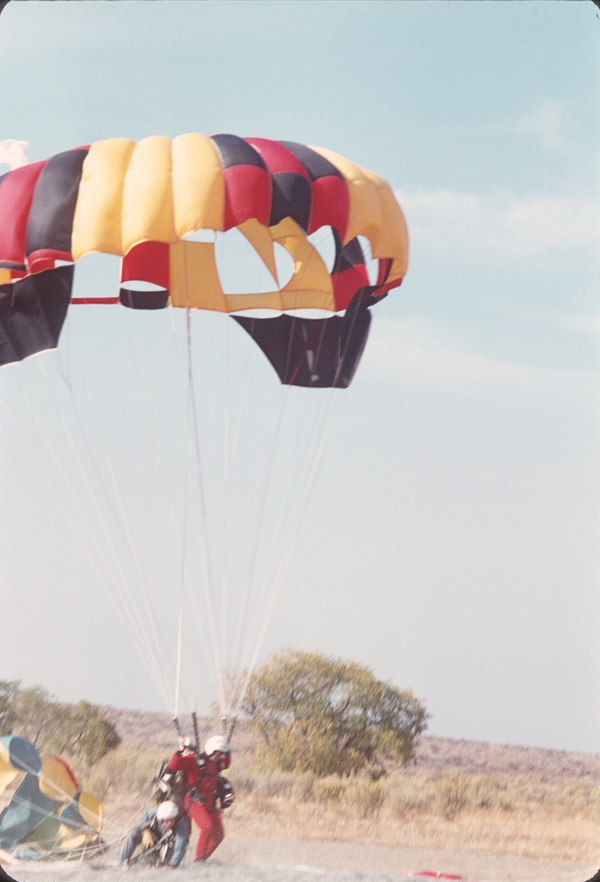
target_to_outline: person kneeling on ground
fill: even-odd
[[[206,861],[224,839],[224,831],[220,812],[234,803],[234,794],[232,784],[219,774],[230,766],[230,747],[225,737],[216,735],[208,739],[203,754],[198,755],[194,746],[181,739],[179,749],[173,756],[169,764],[169,771],[182,771],[186,774],[187,792],[184,802],[184,807],[199,829],[199,836],[196,848],[195,861]]]
[[[130,862],[136,848],[141,845],[142,852],[152,850],[156,857],[156,863],[165,867],[175,868],[179,866],[185,854],[190,837],[191,825],[188,816],[172,801],[165,801],[147,811],[142,817],[138,826],[129,831],[123,843],[119,857],[119,861],[126,864]]]

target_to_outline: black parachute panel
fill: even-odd
[[[268,358],[283,384],[317,388],[348,388],[362,356],[369,333],[371,317],[368,307],[369,293],[366,289],[357,294],[343,317],[335,316],[324,319],[307,319],[285,314],[273,318],[261,319],[238,316],[232,316],[250,335]]]
[[[65,265],[57,268],[31,275],[12,283],[0,285],[0,365],[21,360],[40,351],[56,348],[63,323],[65,319],[70,300],[73,281],[73,265]]]

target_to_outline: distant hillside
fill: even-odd
[[[498,745],[486,743],[429,736],[421,736],[417,752],[417,769],[457,770],[490,774],[543,775],[551,779],[576,779],[591,784],[600,783],[600,755],[580,754],[546,749]],[[122,740],[122,749],[169,755],[176,748],[177,734],[170,714],[119,709],[105,706],[104,711],[117,728]],[[233,744],[234,750],[241,754],[252,752],[255,741],[241,726],[235,733]],[[219,728],[199,719],[199,727],[201,742]],[[184,734],[192,735],[191,720],[187,716],[180,719]]]
[[[169,714],[163,713],[127,710],[110,707],[103,707],[102,710],[115,726],[122,740],[122,748],[126,750],[142,750],[149,752],[171,751],[176,741],[177,735],[172,718]]]
[[[591,784],[600,783],[600,755],[571,753],[564,751],[493,744],[428,736],[422,736],[417,751],[417,763],[420,768],[438,768],[492,774],[497,773],[521,775],[534,774],[543,775],[555,780],[561,778],[575,778]]]

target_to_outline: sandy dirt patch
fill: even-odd
[[[344,842],[327,842],[280,839],[251,839],[229,836],[221,846],[218,857],[221,862],[260,866],[304,865],[328,871],[351,870],[359,874],[403,875],[425,869],[463,876],[467,880],[482,882],[583,882],[597,871],[597,865],[542,861],[530,858],[454,852],[438,849],[403,848],[394,846],[355,844]]]
[[[388,882],[415,877],[420,870],[459,875],[467,882],[584,882],[596,872],[598,865],[542,861],[530,858],[454,852],[438,849],[403,848],[391,846],[283,839],[228,836],[214,857],[205,864],[194,864],[191,852],[175,877],[183,882],[202,880],[206,882],[315,882],[320,879],[336,882]],[[124,870],[119,868],[109,854],[106,858],[83,864],[18,862],[3,867],[18,882],[91,882],[107,882],[116,878],[129,879],[133,882],[149,882],[164,878],[164,871],[138,865]]]

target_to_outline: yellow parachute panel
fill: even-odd
[[[71,799],[78,790],[78,785],[71,770],[64,760],[54,755],[42,755],[41,759],[42,765],[39,781],[40,791],[49,798],[60,802]]]
[[[212,141],[207,137],[200,134],[187,134],[176,137],[172,143],[172,174],[174,233],[176,239],[182,239],[187,235],[195,231],[204,229],[223,230],[225,191],[222,170],[218,153]]]
[[[131,156],[124,181],[122,217],[122,246],[124,254],[139,242],[152,241],[170,243],[175,241],[173,203],[171,139],[163,136],[154,136],[142,140],[137,143]]]
[[[119,255],[124,254],[121,231],[121,221],[125,173],[137,142],[126,139],[116,138],[92,144],[83,165],[81,182],[74,217],[72,237],[72,250],[74,261],[86,253],[101,252]]]

